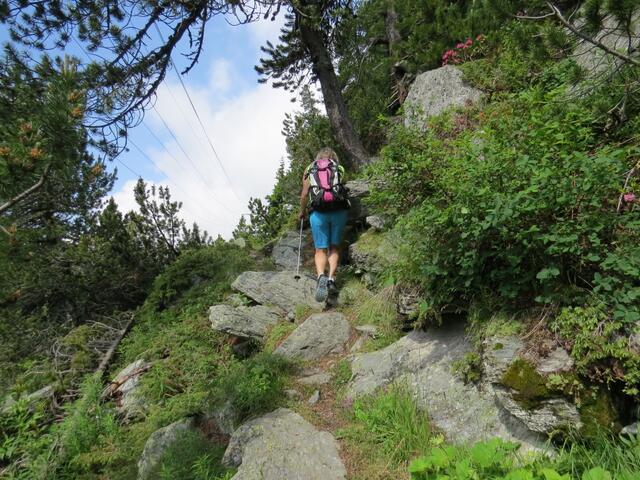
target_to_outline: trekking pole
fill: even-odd
[[[302,236],[304,218],[303,217],[300,221],[300,231],[299,238],[298,255],[296,273],[294,277],[295,280],[299,280],[301,278],[299,273],[300,267],[301,256]]]

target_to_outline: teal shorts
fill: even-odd
[[[310,221],[315,249],[326,249],[333,245],[339,245],[342,241],[344,230],[348,217],[348,210],[335,210],[337,211],[321,212],[314,211],[310,215]]]

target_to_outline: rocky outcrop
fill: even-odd
[[[345,480],[346,472],[338,453],[339,447],[336,441],[330,433],[318,431],[298,414],[288,409],[282,408],[263,416],[247,422],[234,432],[223,458],[223,463],[230,467],[239,467],[233,480]]]
[[[138,462],[138,480],[153,480],[158,478],[158,471],[161,465],[162,458],[166,450],[178,442],[184,434],[190,431],[195,431],[194,421],[191,418],[173,423],[154,432],[149,438],[146,443],[142,454]]]
[[[345,186],[348,188],[351,207],[349,211],[349,218],[350,222],[364,221],[368,214],[368,210],[362,201],[369,196],[370,190],[369,184],[363,180],[354,180],[345,183]]]
[[[25,400],[27,405],[31,407],[40,402],[44,401],[48,401],[52,400],[55,394],[55,389],[54,385],[47,385],[47,386],[20,398]],[[4,401],[0,410],[1,413],[6,413],[18,402],[9,396]]]
[[[361,273],[367,272],[375,275],[382,272],[397,259],[398,255],[397,250],[397,244],[395,241],[395,233],[392,231],[382,233],[372,231],[368,231],[360,236],[358,241],[350,245],[348,250],[350,263],[356,268],[356,272]]]
[[[484,380],[493,391],[499,404],[513,416],[519,419],[529,430],[539,433],[548,434],[558,429],[569,426],[580,428],[582,424],[576,406],[562,396],[550,391],[546,388],[546,374],[566,371],[572,367],[573,363],[564,349],[557,349],[545,358],[527,356],[523,354],[523,342],[516,336],[490,337],[484,343],[483,364]],[[528,392],[524,395],[520,390],[520,383],[524,386]]]
[[[295,270],[298,262],[298,254],[300,239],[300,233],[295,231],[291,231],[284,234],[275,244],[272,251],[272,258],[276,266],[281,270]],[[311,243],[311,237],[310,230],[305,230],[302,234],[302,244],[301,263],[304,264],[305,260],[309,260],[309,255]]]
[[[260,341],[263,340],[270,326],[276,324],[281,318],[275,310],[261,305],[252,306],[248,307],[244,306],[233,307],[228,305],[216,305],[209,308],[209,319],[214,330],[241,337],[252,338]]]
[[[108,388],[105,396],[112,396],[116,401],[116,407],[118,412],[127,419],[131,419],[143,415],[146,411],[148,406],[146,401],[140,391],[140,383],[142,375],[152,366],[140,358],[126,367],[114,378]]]
[[[295,273],[291,271],[273,272],[257,272],[249,271],[241,274],[233,283],[232,288],[244,294],[260,304],[274,307],[284,314],[294,311],[297,305],[306,305],[314,309],[321,310],[325,305],[314,300],[316,280],[303,274],[300,279],[294,279]]]
[[[426,119],[440,114],[452,107],[461,107],[478,102],[482,97],[482,91],[467,85],[463,82],[461,70],[451,65],[447,65],[440,68],[425,72],[417,76],[410,88],[405,104],[405,126],[426,129]]]
[[[343,314],[335,312],[313,314],[287,337],[287,339],[273,352],[288,358],[294,359],[313,360],[318,359],[330,353],[338,353],[343,351],[350,335],[350,326]]]
[[[354,356],[351,366],[352,376],[347,393],[351,398],[371,393],[380,387],[396,382],[404,383],[415,395],[419,405],[427,410],[434,425],[445,433],[450,440],[456,442],[472,442],[496,436],[521,443],[525,449],[542,448],[543,443],[538,435],[527,430],[521,422],[510,416],[496,404],[494,392],[479,386],[465,383],[452,372],[452,365],[463,358],[471,349],[471,345],[466,341],[463,324],[452,324],[439,328],[433,328],[426,332],[415,331],[382,350]]]

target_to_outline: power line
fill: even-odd
[[[182,164],[181,163],[166,146],[158,136],[144,123],[143,125],[152,136],[158,143],[176,163],[178,165]],[[238,213],[233,211],[223,203],[215,197],[215,195],[201,177],[195,177],[208,189],[212,196],[212,199],[223,208],[233,215],[235,215]],[[160,168],[149,156],[145,155],[148,159],[152,161],[156,167],[160,169],[165,175],[165,176],[169,177],[169,175]]]
[[[127,140],[136,148],[137,151],[155,166],[169,179],[169,175],[148,155],[135,143],[130,139]],[[194,199],[189,193],[182,188],[178,183],[173,184],[187,197],[197,205],[199,202]],[[222,219],[216,216],[217,220],[222,220]]]
[[[239,201],[242,201],[237,193],[215,148],[210,138],[198,112],[195,106],[178,70],[175,64],[170,57],[169,62],[174,70],[183,89],[191,107],[214,155],[233,193]],[[157,32],[162,42],[165,43],[164,38],[157,24],[154,24]]]
[[[118,162],[132,173],[140,178],[142,178],[142,175],[141,175],[135,171],[118,158],[116,156],[116,161],[118,161]]]

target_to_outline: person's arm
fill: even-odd
[[[300,206],[299,219],[304,219],[306,215],[306,209],[307,205],[310,186],[310,181],[306,172],[303,176],[302,185],[302,189],[300,197]]]

